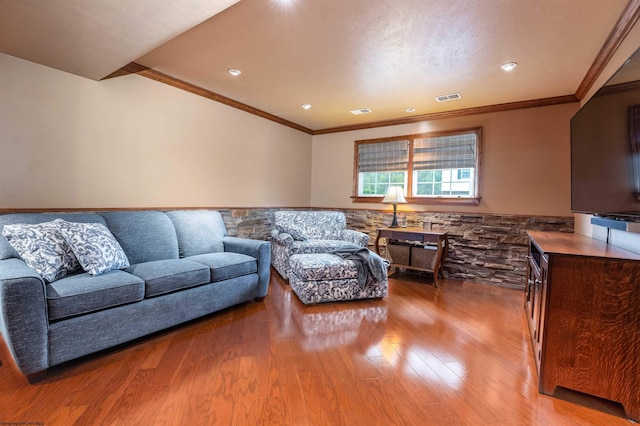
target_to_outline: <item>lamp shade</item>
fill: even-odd
[[[396,204],[407,203],[407,202],[404,196],[404,191],[402,187],[398,186],[390,186],[385,196],[382,201],[382,203],[392,204]]]

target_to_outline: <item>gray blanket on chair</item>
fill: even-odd
[[[387,271],[390,264],[388,260],[384,259],[374,252],[366,248],[359,247],[357,248],[341,248],[330,252],[330,253],[355,262],[358,269],[358,283],[360,288],[364,289],[366,285],[369,281],[374,279],[379,282],[385,281],[387,277]]]

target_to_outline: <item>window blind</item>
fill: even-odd
[[[475,133],[453,135],[419,139],[414,139],[413,158],[413,170],[419,170],[450,169],[469,168],[476,168],[476,160],[477,146]]]
[[[367,143],[358,145],[358,172],[374,172],[397,171],[406,171],[408,167],[408,154],[409,140],[401,140],[399,141],[373,143]]]

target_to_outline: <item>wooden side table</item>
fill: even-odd
[[[432,231],[419,228],[378,228],[375,244],[376,253],[380,254],[379,241],[382,238],[387,238],[387,248],[390,240],[397,240],[418,243],[420,244],[412,246],[409,250],[419,249],[419,245],[426,246],[436,246],[435,260],[432,265],[415,265],[411,260],[412,256],[410,255],[399,264],[394,259],[390,266],[394,267],[421,271],[432,272],[434,277],[434,284],[437,289],[439,278],[443,278],[444,264],[448,251],[448,233],[445,231]]]

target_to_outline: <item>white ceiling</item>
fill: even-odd
[[[624,9],[626,0],[243,0],[228,8],[236,0],[0,0],[0,52],[98,80],[132,61],[314,130],[401,118],[416,115],[574,94]],[[460,91],[463,99],[438,104],[434,97]],[[500,65],[511,60],[520,65],[509,74],[500,69]],[[353,116],[350,109],[371,108],[372,114]],[[226,70],[233,67],[244,71],[240,77],[231,77]],[[307,111],[300,107],[307,102],[313,106]],[[405,108],[415,108],[415,112],[407,113]]]

